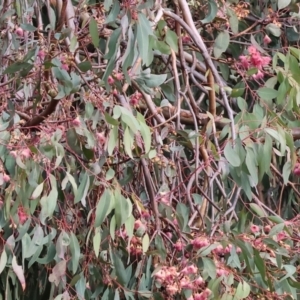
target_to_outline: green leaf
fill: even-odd
[[[283,167],[282,176],[283,176],[284,184],[287,185],[289,178],[289,177],[291,173],[292,168],[292,164],[291,161],[286,161],[286,162]]]
[[[261,87],[263,88],[259,88],[257,92],[261,99],[262,98],[264,100],[271,100],[277,97],[278,95],[278,91],[274,89],[265,87]]]
[[[282,9],[288,6],[289,4],[290,6],[291,0],[278,0],[278,10]]]
[[[137,132],[140,128],[139,122],[137,120],[130,111],[124,108],[119,106],[115,106],[114,108],[114,112],[117,112],[118,110],[118,108],[121,112],[121,119],[131,130],[134,134],[137,133]]]
[[[247,153],[246,158],[246,164],[252,180],[253,182],[253,186],[256,186],[258,183],[258,172],[256,162],[255,154],[252,148],[247,147],[246,150]]]
[[[163,262],[164,261],[165,261],[167,254],[167,252],[165,247],[164,242],[161,236],[160,235],[156,235],[155,240],[155,244],[156,248],[159,253],[159,255]]]
[[[111,204],[111,203],[113,199],[113,195],[110,191],[109,189],[105,189],[98,203],[96,208],[95,219],[95,225],[93,226],[97,227],[101,226],[104,220],[109,213],[110,213],[113,208]]]
[[[171,47],[174,52],[177,53],[178,51],[178,38],[177,34],[173,31],[171,30],[167,30],[165,39],[167,44]]]
[[[101,238],[101,231],[100,227],[96,227],[95,229],[95,233],[93,239],[93,246],[96,257],[98,258],[100,252]]]
[[[132,211],[132,205],[129,199],[127,199],[122,195],[119,192],[115,193],[115,212],[116,226],[118,230],[125,222],[129,217]]]
[[[228,32],[229,31],[223,31],[221,32],[220,32],[216,39],[214,44],[214,48],[213,49],[215,58],[220,58],[220,57],[227,49],[229,45],[230,40],[230,36]]]
[[[189,217],[189,207],[182,203],[178,203],[176,207],[176,218],[180,227],[181,231],[183,231],[184,232],[188,230],[187,225],[188,225]]]
[[[254,248],[253,250],[254,252],[254,260],[255,264],[257,267],[259,271],[264,282],[266,282],[267,278],[266,277],[266,269],[264,260],[262,259],[258,250]]]
[[[213,279],[217,278],[216,277],[216,267],[214,263],[210,258],[202,257],[201,258],[203,262],[203,275],[205,279],[208,275],[209,276]]]
[[[77,66],[81,72],[86,72],[92,69],[92,65],[91,65],[90,61],[84,61],[86,62],[82,62],[77,65]]]
[[[140,131],[144,141],[145,145],[145,152],[147,153],[150,151],[151,147],[151,132],[149,126],[147,126],[146,122],[143,116],[138,112],[137,113],[137,120],[139,121],[140,127]]]
[[[128,219],[125,222],[125,226],[126,232],[130,240],[132,238],[134,229],[135,217],[134,219],[133,215],[130,215]]]
[[[20,24],[20,26],[23,30],[31,32],[35,32],[37,29],[36,27],[31,24],[27,23],[23,23],[25,24]]]
[[[44,184],[44,182],[43,182],[37,186],[33,192],[30,199],[33,200],[38,198],[41,194],[43,190]]]
[[[6,266],[7,260],[8,259],[7,254],[5,250],[6,249],[3,249],[1,254],[0,261],[0,275]]]
[[[239,32],[239,20],[235,12],[231,9],[227,9],[227,12],[229,16],[229,21],[230,27],[233,33],[236,34]]]
[[[143,253],[145,254],[148,250],[150,243],[150,239],[148,234],[146,233],[143,238],[142,241],[142,245]]]
[[[149,22],[146,18],[144,14],[140,13],[138,15],[138,23],[136,27],[137,37],[137,42],[139,50],[140,56],[142,58],[143,64],[149,65],[151,62],[148,57],[149,51],[149,35],[152,35],[152,30]]]
[[[97,48],[99,47],[99,43],[100,41],[99,36],[98,27],[97,23],[93,17],[90,18],[89,27],[89,31],[92,41],[93,45]]]
[[[127,278],[126,270],[125,269],[122,261],[118,254],[116,252],[112,252],[113,262],[117,278],[118,283],[119,283],[123,286],[125,286],[127,282],[130,278]]]
[[[281,224],[276,224],[276,225],[272,227],[268,235],[270,237],[274,237],[272,236],[276,235],[282,231],[283,231],[283,230],[285,226],[285,224],[283,223],[279,223]]]
[[[110,156],[112,155],[115,148],[117,144],[118,140],[118,127],[116,126],[114,126],[110,131],[108,143],[108,147],[107,149],[108,153]]]
[[[241,281],[243,282],[239,282],[238,287],[237,286],[235,297],[238,299],[246,299],[249,295],[251,290],[249,284],[245,281]]]
[[[18,62],[14,63],[9,66],[4,70],[3,74],[13,74],[25,69],[29,69],[33,67],[33,64],[32,64],[25,62]]]
[[[113,6],[108,16],[106,17],[104,25],[105,24],[109,24],[107,23],[115,22],[120,11],[120,5],[118,1],[114,1],[113,4]]]
[[[14,272],[17,276],[21,284],[23,291],[25,290],[26,286],[25,278],[24,273],[22,266],[21,266],[17,264],[17,260],[15,255],[13,255],[12,263],[12,267]]]
[[[154,88],[158,87],[165,82],[166,78],[167,78],[167,74],[162,74],[158,75],[152,74],[145,80],[146,87],[147,85],[150,88]]]
[[[77,238],[73,232],[71,232],[70,235],[70,248],[71,254],[72,270],[74,275],[77,271],[79,265],[80,253],[80,246],[78,241]]]
[[[129,157],[133,159],[132,150],[132,149],[134,142],[134,136],[129,127],[126,127],[125,132],[124,130],[124,135],[123,142],[126,153]]]
[[[42,207],[42,209],[40,215],[40,219],[43,225],[47,217],[51,218],[53,214],[57,204],[58,193],[56,185],[56,181],[55,177],[51,174],[49,174],[50,179],[52,188],[48,196],[43,196],[41,199],[40,203]],[[55,180],[55,184],[54,184],[53,180]]]
[[[208,13],[206,17],[202,20],[201,21],[202,25],[203,24],[209,23],[214,20],[216,16],[218,11],[218,7],[216,1],[212,0],[209,0],[208,3]]]
[[[254,203],[250,203],[250,207],[251,209],[257,216],[262,217],[267,217],[264,211],[261,207]]]
[[[237,154],[235,150],[232,146],[230,142],[228,141],[225,147],[224,151],[224,155],[225,157],[228,161],[233,167],[236,167],[240,166],[241,162],[239,155]]]
[[[81,202],[84,207],[86,206],[86,198],[90,184],[90,178],[86,171],[82,176],[80,184],[77,191],[75,195],[74,204]]]
[[[275,24],[273,23],[268,24],[265,28],[266,30],[274,36],[276,37],[280,37],[281,35],[281,28]]]

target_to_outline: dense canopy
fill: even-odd
[[[189,1],[85,0],[5,0],[0,3],[0,106],[0,299],[156,299],[279,299],[298,299],[300,286],[298,275],[300,235],[299,229],[300,173],[299,147],[300,129],[300,5],[294,0],[257,1],[219,0]]]

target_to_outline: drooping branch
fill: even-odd
[[[186,22],[176,15],[170,11],[164,10],[164,14],[172,18],[176,21],[180,23],[181,25],[187,32],[193,40],[198,48],[199,48],[208,66],[211,70],[220,89],[220,92],[222,96],[231,124],[232,137],[233,141],[236,139],[236,134],[234,124],[233,112],[231,108],[225,91],[223,87],[223,82],[209,54],[207,48],[202,39],[196,28],[193,20],[191,14],[190,10],[186,1],[184,0],[178,0],[179,4],[182,10],[184,18]]]

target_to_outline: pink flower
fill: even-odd
[[[226,270],[221,268],[218,268],[216,271],[217,276],[219,277],[224,276],[228,276],[229,274],[230,273]]]
[[[200,286],[204,284],[205,283],[204,279],[200,276],[192,282],[194,283],[194,284],[198,286]]]
[[[241,55],[239,58],[242,66],[243,68],[248,69],[250,66],[249,62],[249,58],[247,56]]]
[[[98,133],[96,134],[98,142],[102,145],[105,144],[106,140],[106,138],[104,134],[102,133]]]
[[[267,56],[263,56],[265,57],[262,57],[262,66],[266,66],[269,65],[269,64],[271,61],[272,60],[271,57]]]
[[[213,251],[215,254],[220,255],[220,256],[225,254],[225,250],[222,245],[218,245]]]
[[[170,232],[166,232],[166,236],[170,239],[172,238],[172,233]]]
[[[166,273],[162,268],[161,271],[160,269],[157,273],[156,272],[154,276],[156,281],[161,284],[165,281]]]
[[[195,249],[200,249],[209,245],[210,244],[208,239],[207,238],[199,237],[197,238],[192,241],[191,242],[191,243]]]
[[[256,225],[251,225],[250,228],[251,232],[255,234],[255,233],[259,233],[260,231],[260,227]]]
[[[181,274],[186,275],[192,274],[196,274],[198,270],[198,269],[194,264],[192,265],[186,266],[181,272]]]
[[[15,31],[15,32],[19,37],[23,37],[24,36],[24,32],[22,28],[20,27],[18,27]]]
[[[272,41],[270,37],[267,35],[265,35],[263,40],[264,44],[268,44]]]
[[[139,100],[134,96],[136,95],[132,95],[130,98],[130,99],[129,103],[133,106],[137,106],[139,102]]]
[[[10,151],[10,155],[15,158],[18,156],[16,151]]]
[[[294,175],[299,176],[300,176],[300,163],[297,162],[295,166],[293,171]],[[10,153],[12,153],[11,151]]]
[[[5,182],[9,182],[10,180],[10,176],[5,173],[3,175],[3,181]]]
[[[277,234],[277,241],[280,241],[285,239],[288,238],[288,234],[287,236],[286,232],[283,231]]]
[[[136,220],[134,224],[134,229],[136,230],[143,226],[144,226],[144,225],[141,220]]]
[[[150,215],[149,211],[145,210],[146,211],[142,211],[141,214],[142,217],[147,220],[150,219],[151,215]]]
[[[61,69],[68,71],[69,71],[69,66],[67,64],[63,63],[61,65]]]
[[[23,207],[19,207],[18,210],[19,223],[22,224],[24,224],[28,218],[27,214],[25,212]]]
[[[237,255],[238,254],[242,253],[242,251],[240,247],[237,247],[236,250]]]
[[[78,117],[72,120],[72,125],[75,127],[77,127],[81,125],[81,122],[79,118]]]
[[[190,36],[183,36],[182,38],[182,42],[183,44],[187,44],[187,43],[191,42],[191,40]]]
[[[188,277],[183,277],[180,281],[180,287],[184,289],[193,289],[193,285],[190,281]]]
[[[194,300],[207,300],[212,293],[211,290],[210,291],[207,287],[203,292],[199,294],[200,293],[194,294]]]
[[[25,158],[29,158],[31,156],[31,152],[29,148],[26,148],[22,150],[20,154]]]
[[[264,77],[264,73],[262,71],[258,70],[258,72],[256,74],[252,75],[252,78],[256,80],[262,79]]]
[[[249,54],[253,55],[254,54],[258,51],[257,50],[254,46],[249,46],[248,49]]]
[[[109,85],[113,85],[115,81],[112,76],[108,76],[108,83]]]
[[[115,73],[115,78],[119,81],[123,80],[124,79],[124,75],[121,73],[117,73],[116,75]]]
[[[178,251],[182,251],[183,247],[183,244],[181,240],[179,240],[174,244],[174,248]]]
[[[46,55],[45,51],[41,50],[40,50],[37,55],[41,60],[45,60],[43,59],[47,56]]]
[[[260,53],[258,51],[256,54],[255,52],[252,56],[251,54],[251,64],[255,67],[259,69],[263,66],[262,65],[263,60]]]
[[[171,285],[168,285],[166,288],[167,293],[172,296],[176,294],[178,291],[178,287],[175,286],[175,284]]]

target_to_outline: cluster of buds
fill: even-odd
[[[134,224],[134,228],[136,232],[136,235],[139,237],[143,236],[146,231],[147,231],[147,227],[145,223],[139,219],[137,220],[136,220]]]
[[[142,98],[142,94],[138,92],[135,92],[134,94],[130,96],[130,100],[129,103],[133,106],[137,106]]]
[[[72,58],[66,55],[62,55],[60,58],[61,65],[61,69],[68,71],[69,71],[70,66],[72,63]]]
[[[138,256],[142,255],[143,251],[142,252],[141,240],[137,237],[133,236],[130,242],[130,247],[129,251],[131,255]]]
[[[31,157],[32,152],[31,151],[29,148],[24,148],[18,151],[19,152],[15,151],[10,151],[10,155],[15,158],[19,157],[17,156],[21,156],[21,157],[26,159]]]
[[[180,292],[183,289],[187,289],[192,290],[196,292],[200,289],[204,289],[205,285],[205,281],[202,277],[198,275],[198,268],[193,264],[184,267],[181,271],[178,272],[176,267],[170,267],[164,266],[158,271],[154,275],[155,281],[159,286],[164,286],[167,292],[171,296],[173,296]],[[203,299],[198,295],[202,295],[205,290],[201,293],[195,293],[192,297],[187,299]],[[211,290],[208,294],[209,295],[211,294]]]
[[[15,30],[15,34],[20,37],[23,38],[24,36],[24,31],[21,27],[17,27]]]
[[[28,217],[27,213],[25,212],[24,207],[19,207],[18,210],[17,215],[18,213],[19,222],[20,224],[24,224],[27,221]]]
[[[252,78],[256,80],[262,79],[264,77],[263,68],[264,67],[268,66],[272,59],[268,56],[262,56],[260,52],[253,46],[249,46],[248,51],[249,55],[245,56],[246,55],[242,55],[239,57],[240,61],[240,65],[241,65],[243,69],[248,70],[251,68],[257,68],[258,70],[256,74],[252,75]]]
[[[121,73],[115,73],[111,76],[112,75],[108,76],[108,84],[111,86],[115,84],[115,81],[122,81],[124,79],[124,75]]]

